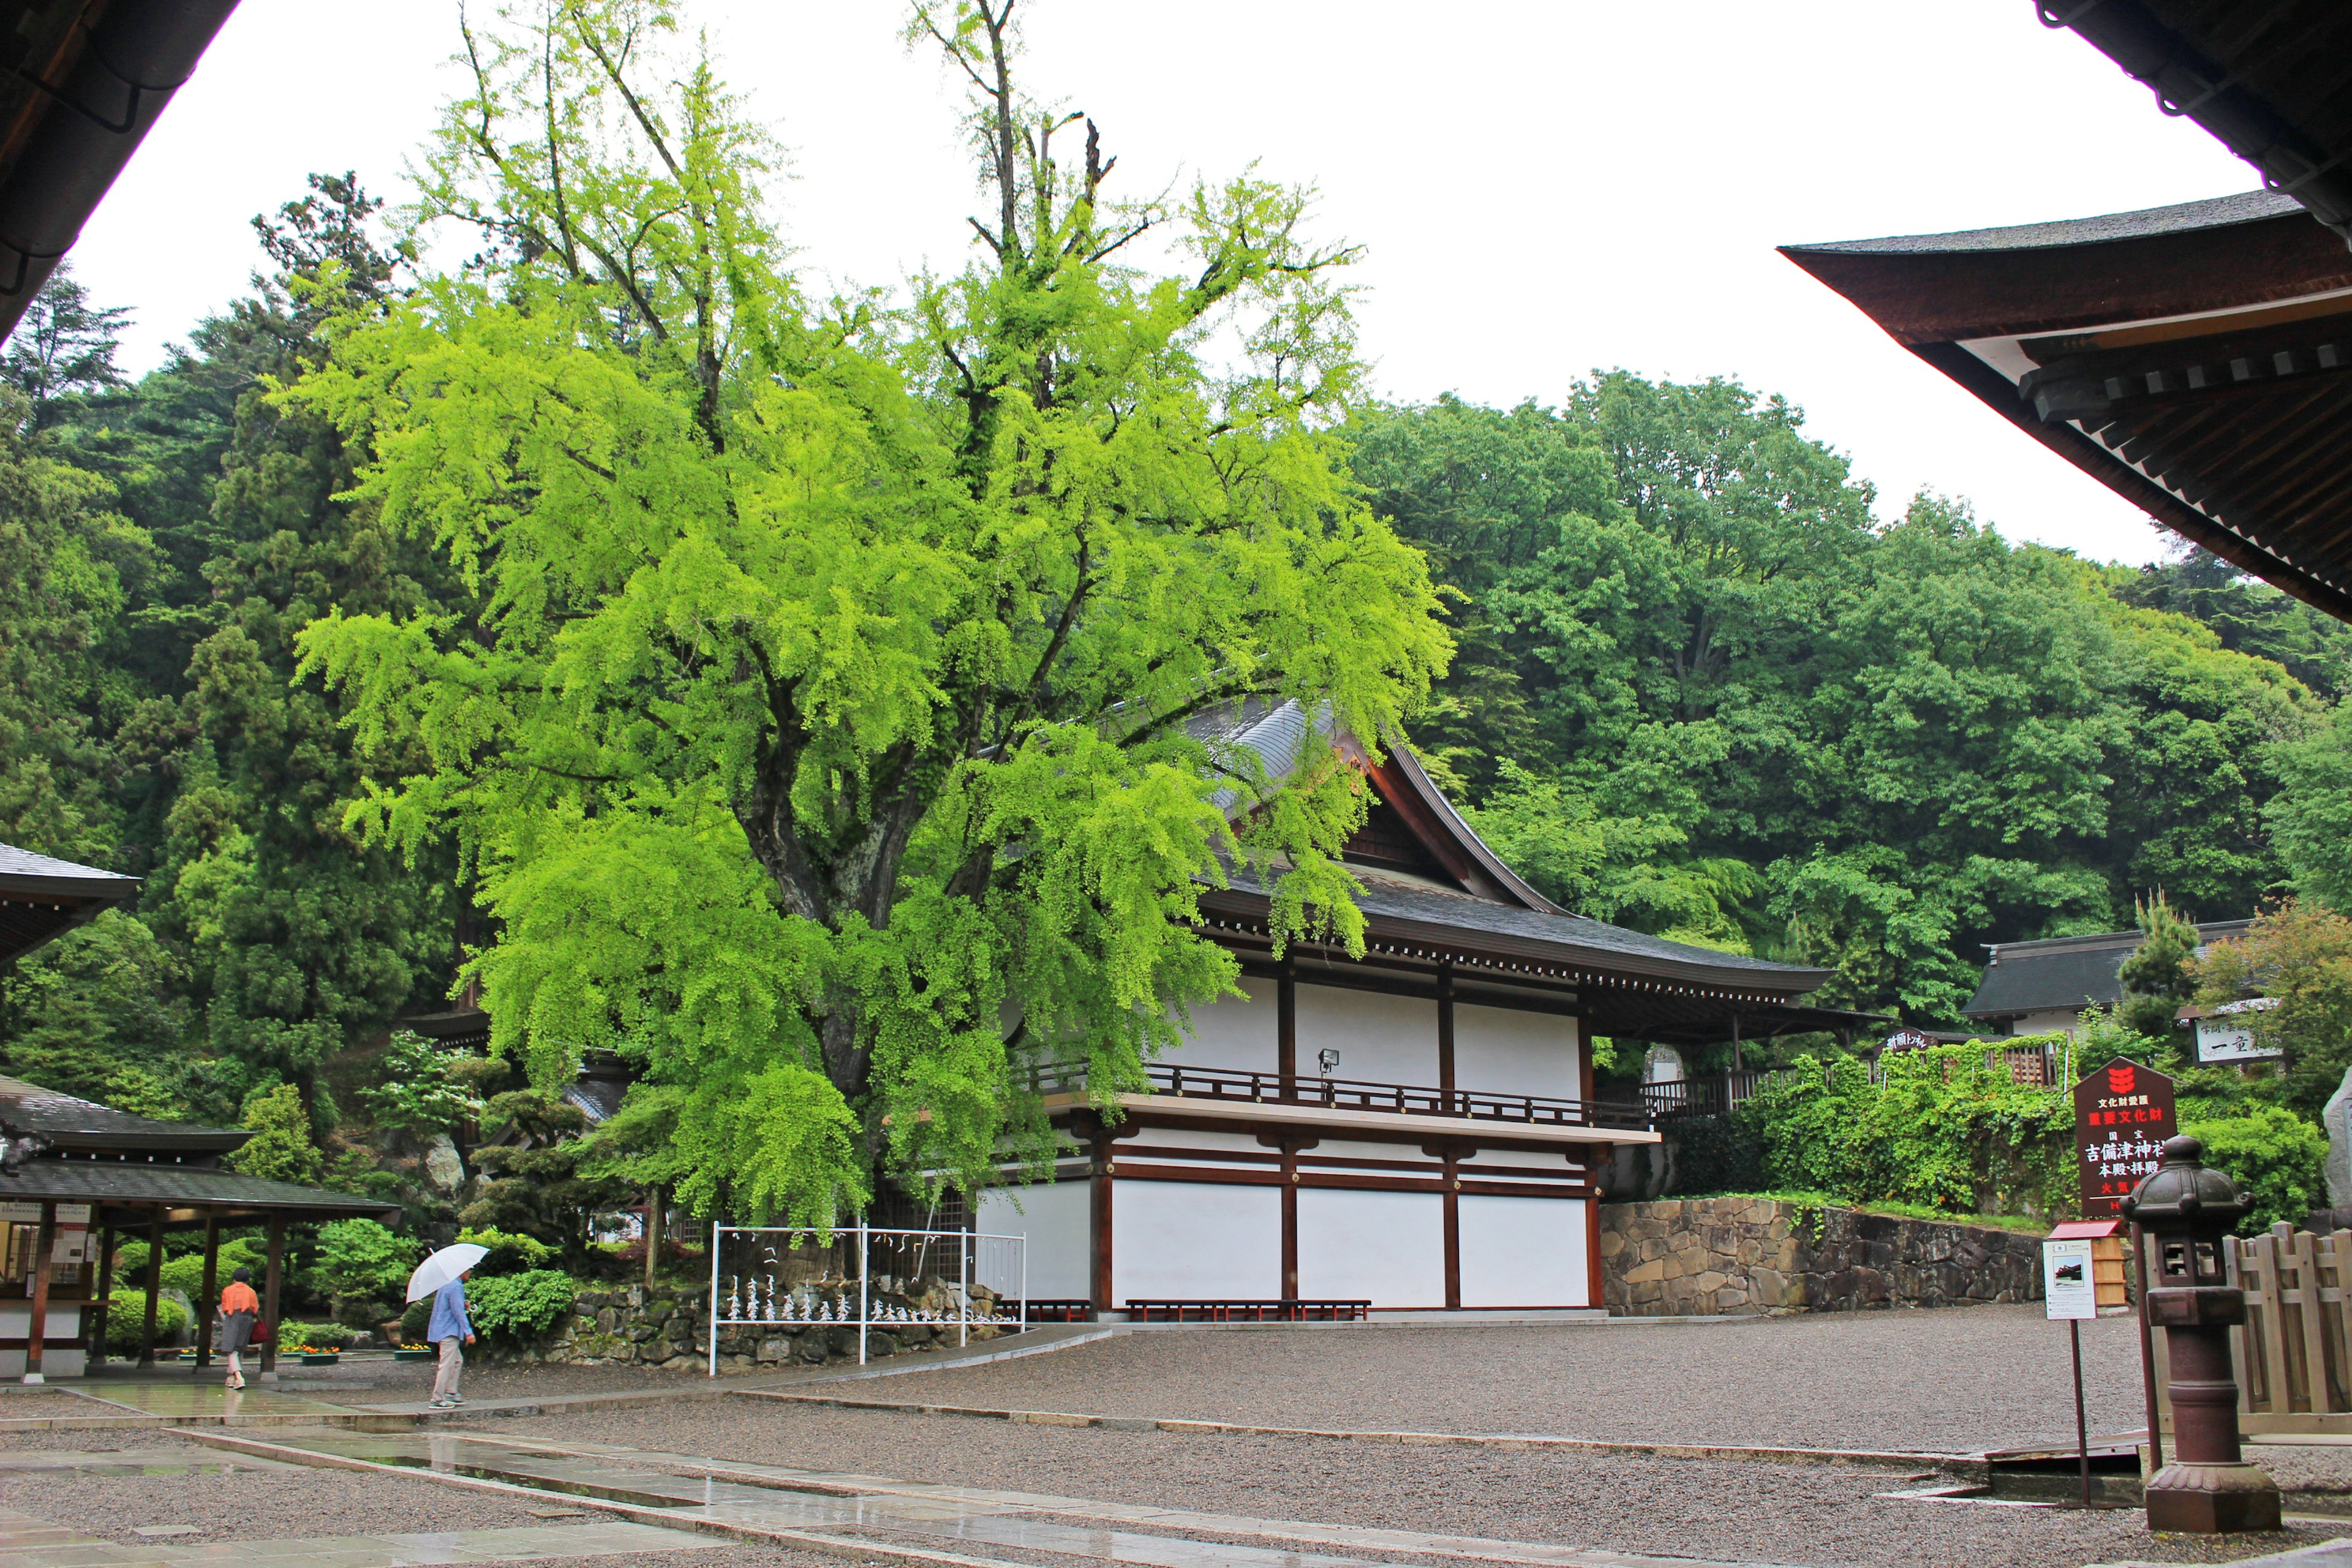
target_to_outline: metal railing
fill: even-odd
[[[1146,1069],[1154,1095],[1232,1102],[1235,1101],[1554,1126],[1647,1131],[1651,1119],[1643,1106],[1591,1102],[1561,1098],[1336,1079],[1253,1070],[1193,1067],[1172,1063],[1152,1063]],[[1037,1068],[1032,1082],[1040,1093],[1083,1091],[1087,1081],[1083,1066]]]
[[[721,1329],[766,1327],[856,1327],[859,1364],[866,1362],[868,1331],[917,1324],[956,1329],[959,1345],[967,1344],[974,1326],[1017,1331],[1027,1327],[1026,1237],[955,1231],[872,1228],[862,1223],[835,1231],[829,1243],[809,1227],[713,1226],[709,1243],[709,1373],[717,1375]]]

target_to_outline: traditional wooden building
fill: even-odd
[[[258,1226],[266,1232],[268,1260],[262,1286],[265,1321],[276,1321],[287,1223],[352,1217],[398,1218],[399,1205],[249,1176],[221,1163],[251,1136],[244,1130],[163,1121],[131,1114],[15,1079],[0,1077],[0,1375],[37,1383],[52,1375],[79,1375],[103,1356],[108,1301],[104,1283],[113,1273],[116,1237],[128,1234],[151,1243],[141,1359],[152,1363],[163,1248],[167,1234],[201,1230],[207,1262],[199,1298],[199,1365],[210,1364],[208,1327],[220,1286],[215,1266],[218,1237],[225,1226]],[[136,894],[137,880],[0,844],[0,966]],[[275,1345],[261,1350],[263,1370],[272,1366]]]
[[[1853,1026],[1856,1016],[1801,1004],[1827,973],[1644,936],[1562,910],[1523,880],[1473,831],[1402,744],[1375,765],[1341,738],[1363,766],[1376,800],[1345,852],[1369,926],[1364,957],[1311,943],[1273,953],[1267,887],[1244,875],[1202,898],[1205,931],[1240,960],[1245,995],[1195,1009],[1184,1044],[1149,1065],[1150,1091],[1118,1095],[1117,1119],[1097,1115],[1077,1079],[1055,1084],[1046,1105],[1071,1144],[1051,1184],[1004,1187],[982,1195],[979,1229],[1028,1237],[1028,1295],[1110,1313],[1147,1310],[1218,1310],[1219,1304],[1368,1302],[1370,1310],[1597,1310],[1601,1304],[1597,1180],[1617,1144],[1658,1141],[1638,1098],[1606,1104],[1595,1094],[1592,1038],[1696,1044]],[[1213,739],[1280,767],[1321,741],[1295,703],[1223,716]]]
[[[2123,1000],[2122,965],[2145,940],[2143,932],[2136,930],[1989,945],[1988,963],[1979,985],[1962,1013],[1975,1024],[2012,1037],[2058,1032],[2074,1034],[2080,1014],[2089,1006],[2116,1007]],[[2243,936],[2250,921],[2199,923],[2200,945]]]

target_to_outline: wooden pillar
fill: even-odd
[[[1580,1157],[1590,1195],[1584,1200],[1586,1211],[1588,1295],[1588,1308],[1606,1310],[1601,1247],[1601,1175],[1613,1163],[1613,1146],[1603,1142],[1583,1146]],[[1584,1103],[1586,1118],[1589,1125],[1595,1110],[1595,1077],[1590,1039],[1579,1018],[1569,1025],[1578,1063],[1580,1098]]]
[[[1738,1015],[1735,1012],[1730,1016],[1731,1043],[1734,1054],[1734,1071],[1738,1072],[1743,1069],[1742,1052]],[[1727,1092],[1726,1101],[1728,1108],[1729,1096]]]
[[[269,1338],[263,1342],[258,1359],[260,1373],[266,1376],[274,1373],[280,1329],[278,1306],[283,1269],[285,1223],[283,1215],[272,1215],[268,1222],[267,1230],[268,1247],[262,1321],[269,1326]]]
[[[205,1256],[200,1299],[197,1304],[196,1349],[195,1369],[200,1372],[212,1365],[214,1326],[217,1315],[219,1219],[217,1210],[207,1210],[204,1236]]]
[[[149,1234],[149,1252],[145,1282],[146,1295],[138,1367],[151,1370],[154,1364],[163,1245],[164,1209],[159,1205],[152,1215]]]
[[[1295,1100],[1297,1094],[1297,987],[1294,967],[1286,959],[1283,963],[1277,984],[1277,1069],[1279,1096],[1285,1100]]]
[[[1438,1085],[1446,1115],[1454,1114],[1455,1068],[1455,1024],[1453,980],[1450,967],[1440,968],[1437,978],[1437,1030]]]
[[[32,1263],[26,1367],[21,1382],[28,1384],[44,1383],[43,1360],[47,1326],[47,1317],[57,1233],[56,1203],[46,1201],[41,1204],[41,1215]]]
[[[1112,1310],[1114,1145],[1110,1130],[1097,1123],[1092,1137],[1090,1184],[1091,1298],[1097,1321]]]
[[[1282,1144],[1280,1297],[1287,1301],[1299,1300],[1298,1145],[1286,1138]]]
[[[101,1226],[101,1241],[89,1311],[87,1365],[93,1368],[103,1365],[106,1358],[106,1332],[110,1310],[114,1272],[116,1231],[110,1224]],[[93,1205],[93,1218],[98,1209]]]
[[[1451,1144],[1443,1150],[1443,1228],[1444,1305],[1447,1310],[1459,1310],[1462,1306],[1459,1207],[1460,1190],[1459,1150]],[[1450,1016],[1450,1003],[1444,1005]]]

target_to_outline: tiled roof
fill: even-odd
[[[2304,208],[2291,196],[2263,190],[2189,203],[2083,218],[1990,228],[1787,247],[1793,251],[1853,254],[1927,254],[2043,248],[2121,240],[2270,219],[2289,214],[2305,217]]]
[[[218,1153],[238,1148],[250,1135],[246,1130],[164,1121],[134,1115],[11,1078],[0,1077],[0,1119],[47,1141],[52,1148],[80,1150],[110,1149]]]
[[[31,883],[40,884],[35,890],[99,894],[117,892],[126,897],[136,890],[140,879],[35,853],[14,846],[0,843],[0,887]]]
[[[1970,1018],[1997,1018],[2035,1012],[2116,1005],[2123,999],[2119,970],[2144,938],[2137,930],[1994,945],[1979,988],[1962,1012]],[[2242,933],[2248,921],[2200,923],[2200,937],[2208,943]]]
[[[308,1188],[214,1167],[163,1163],[44,1158],[26,1163],[14,1177],[0,1173],[0,1201],[218,1206],[328,1218],[342,1215],[384,1216],[399,1213],[399,1205],[354,1194]]]
[[[1639,933],[1579,915],[1521,909],[1464,893],[1414,885],[1354,868],[1364,889],[1356,900],[1377,931],[1385,924],[1507,938],[1538,948],[1543,956],[1559,963],[1727,986],[1745,986],[1792,995],[1811,991],[1827,980],[1829,972],[1725,952]],[[1269,889],[1245,871],[1235,871],[1231,879],[1234,890],[1264,898]]]

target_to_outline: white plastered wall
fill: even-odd
[[[1437,1194],[1307,1187],[1298,1193],[1299,1292],[1307,1299],[1370,1300],[1375,1308],[1442,1309],[1444,1305],[1443,1198]]]
[[[1465,1308],[1588,1307],[1590,1275],[1586,1236],[1588,1206],[1582,1200],[1468,1194],[1459,1197],[1459,1243],[1463,1304]]]
[[[1026,1237],[1027,1293],[1032,1300],[1078,1300],[1092,1296],[1089,1183],[1082,1178],[1013,1189],[993,1189],[982,1193],[976,1227],[986,1236]],[[982,1243],[976,1248],[980,1282],[1009,1296],[1018,1293],[1022,1284],[1009,1249]]]
[[[1280,1296],[1281,1248],[1280,1191],[1275,1186],[1120,1180],[1114,1182],[1113,1305],[1122,1307],[1129,1299],[1192,1300],[1230,1299],[1267,1300]]]
[[[1192,1028],[1182,1044],[1163,1052],[1156,1060],[1185,1066],[1271,1072],[1277,1070],[1278,1023],[1277,982],[1246,977],[1239,982],[1245,998],[1226,998],[1191,1009]]]
[[[1431,1087],[1438,1083],[1436,1002],[1309,984],[1302,979],[1297,987],[1297,1071],[1303,1079],[1319,1076],[1318,1053],[1327,1047],[1340,1051],[1340,1062],[1331,1076],[1339,1079]],[[1457,1013],[1457,1064],[1461,1045]]]
[[[1465,1090],[1539,1095],[1563,1099],[1581,1099],[1577,1020],[1559,1016],[1459,1003],[1455,1006],[1454,1050],[1456,1088]]]

